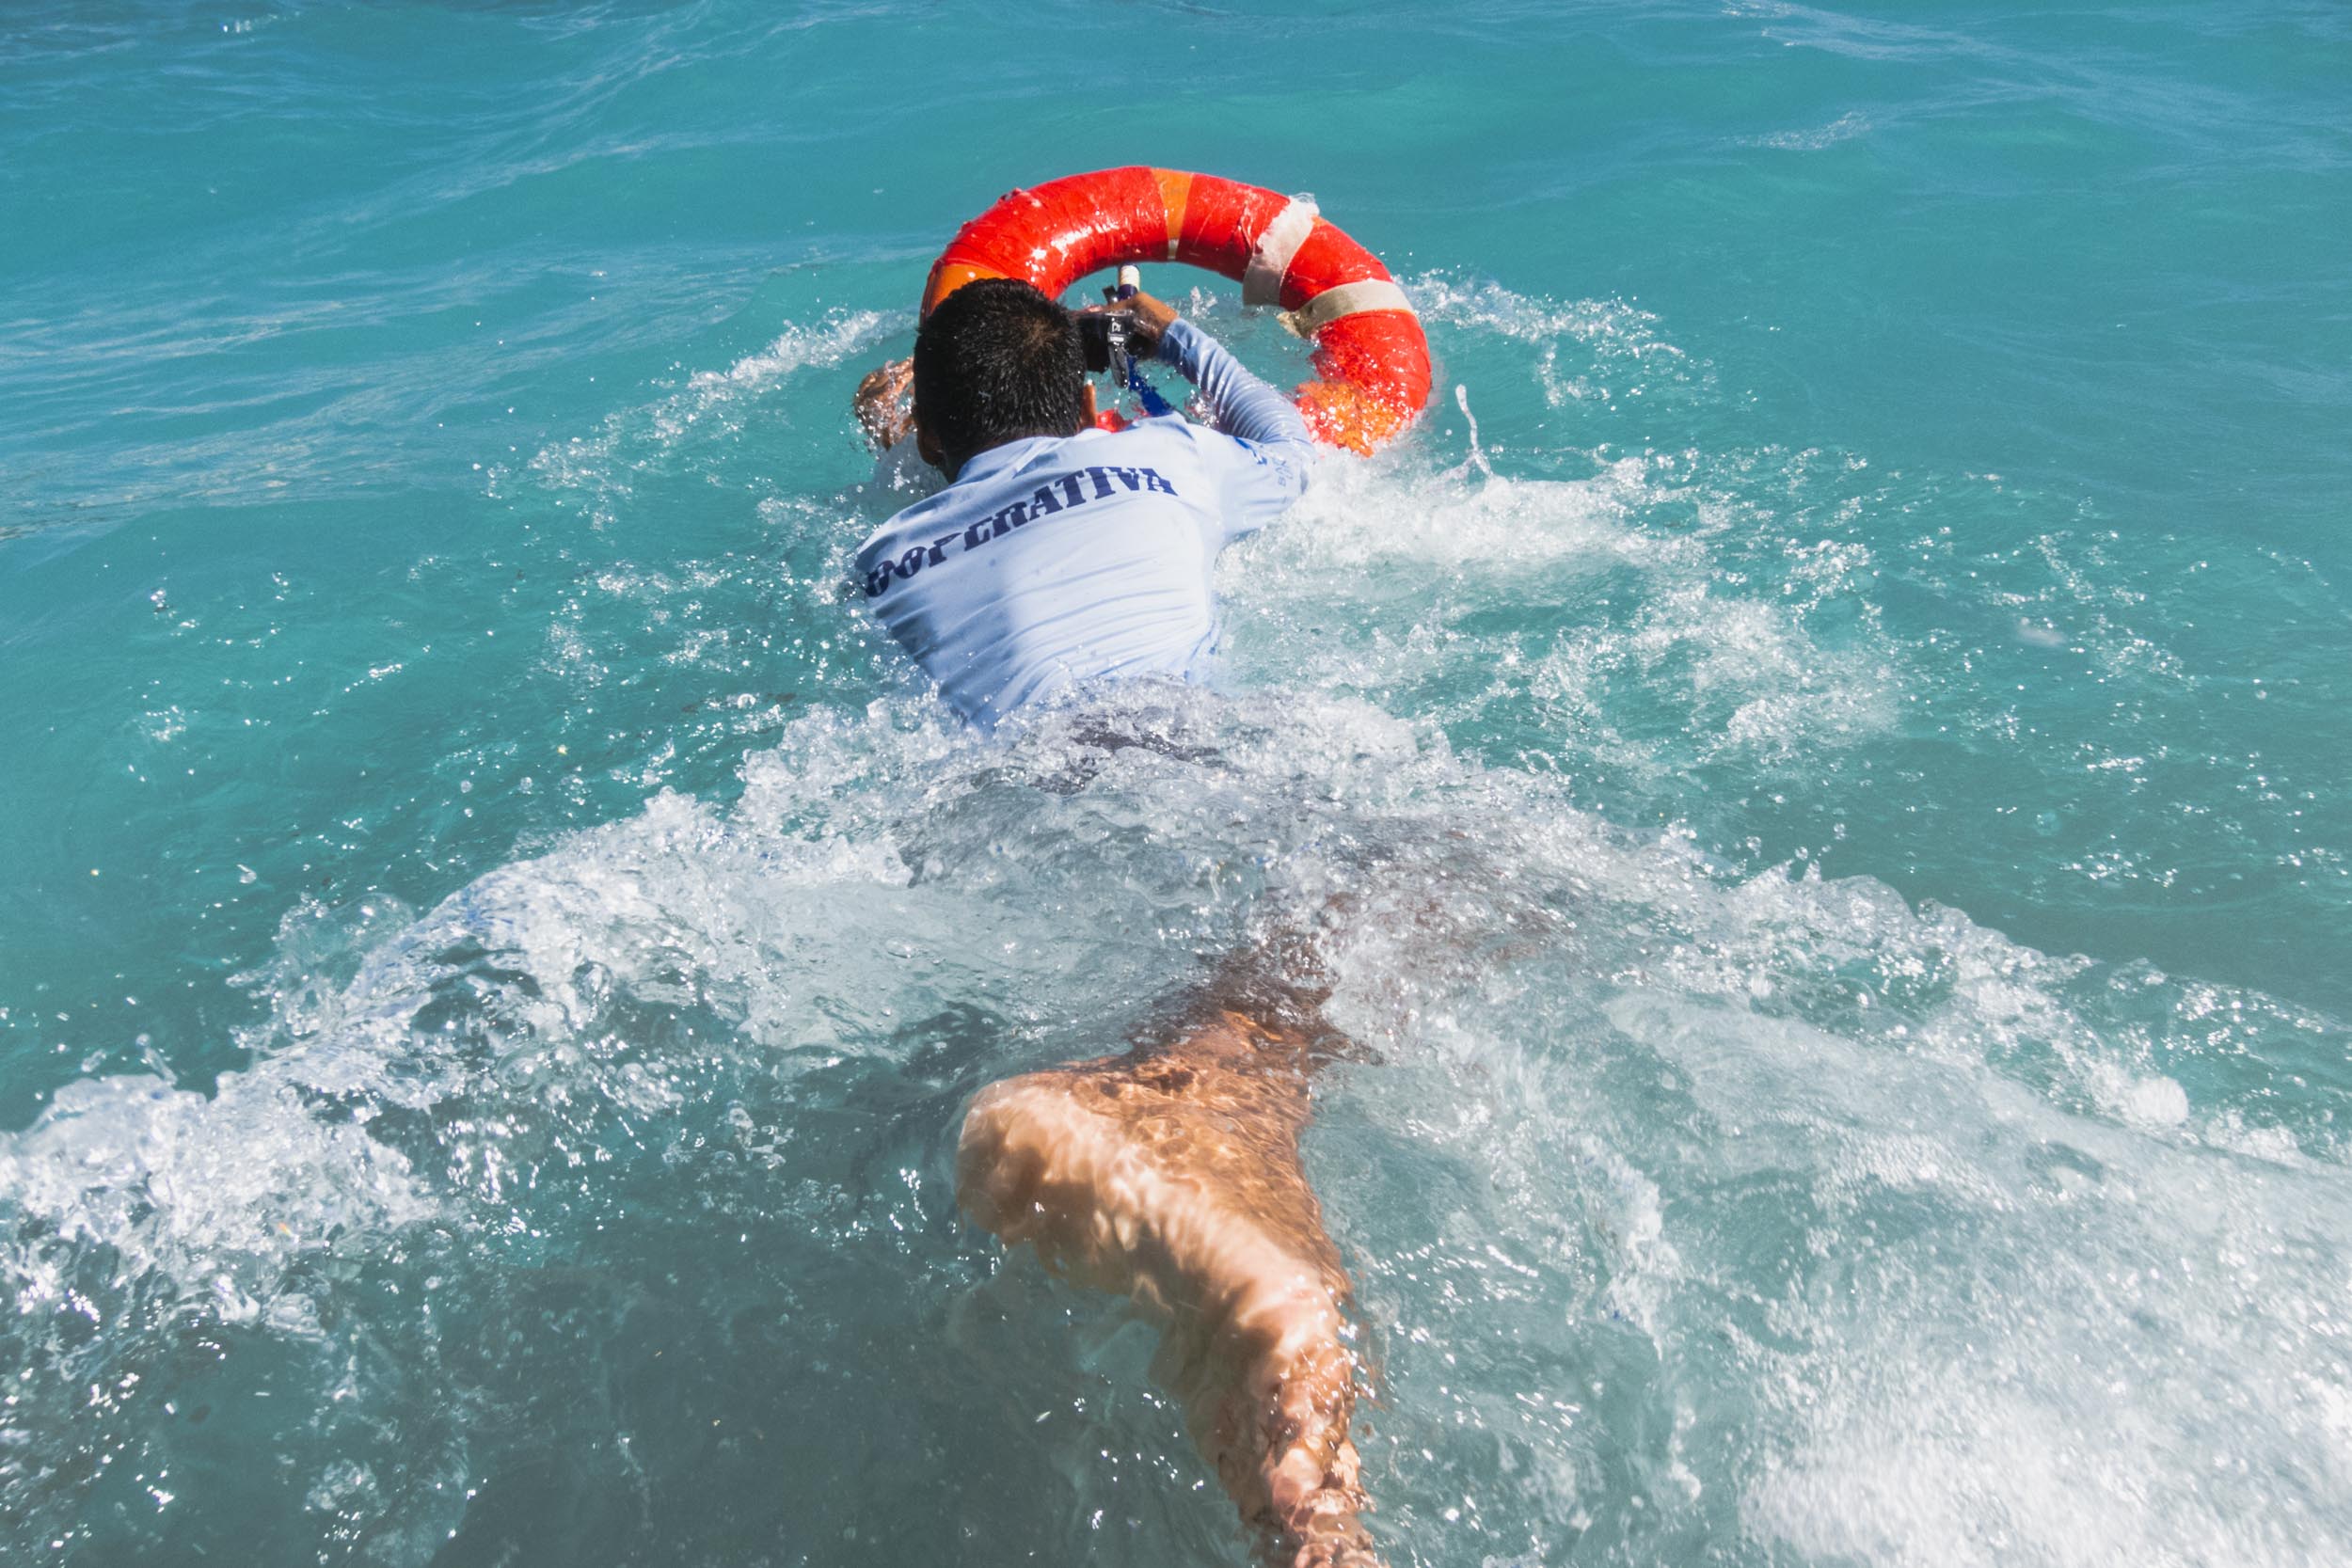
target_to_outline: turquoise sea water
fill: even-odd
[[[1335,1013],[1380,1059],[1333,1069],[1308,1148],[1380,1369],[1360,1431],[1381,1540],[1396,1563],[2326,1564],[2352,1558],[2352,18],[2336,4],[1188,6],[140,4],[12,5],[0,20],[0,1558],[72,1563],[698,1564],[1246,1560],[1246,1546],[1119,1308],[1009,1263],[953,1215],[949,1155],[962,1101],[992,1076],[1111,1047],[1253,930],[1326,907]],[[1391,261],[1428,324],[1440,390],[1421,432],[1374,463],[1336,462],[1294,521],[1226,558],[1226,681],[982,743],[958,733],[839,590],[852,546],[890,508],[845,413],[861,372],[908,345],[924,269],[954,227],[1014,183],[1136,160],[1302,190]],[[1272,375],[1303,356],[1217,280],[1151,277]],[[1104,725],[1181,743],[1104,751]]]

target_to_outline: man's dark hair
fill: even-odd
[[[918,418],[954,470],[972,456],[995,445],[1027,436],[1070,435],[1085,427],[1087,371],[1075,315],[1023,279],[986,278],[964,284],[938,305],[919,328],[914,357],[914,401]]]

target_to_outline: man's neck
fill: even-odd
[[[959,483],[974,475],[976,467],[983,472],[992,471],[1002,466],[1002,459],[992,460],[992,454],[1011,453],[1012,450],[1037,441],[1064,439],[1084,433],[1082,428],[1057,435],[1042,433],[1012,436],[982,448],[963,457],[948,470],[949,483]]]

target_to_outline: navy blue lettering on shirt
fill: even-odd
[[[1089,467],[1044,481],[1027,497],[968,527],[910,547],[895,560],[884,558],[867,573],[864,584],[866,598],[881,597],[894,580],[910,579],[926,567],[945,564],[951,545],[961,545],[955,554],[967,554],[1025,525],[1119,492],[1178,495],[1177,489],[1152,467]]]

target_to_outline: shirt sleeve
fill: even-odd
[[[1216,430],[1200,432],[1199,449],[1219,479],[1226,543],[1256,531],[1290,507],[1308,487],[1316,455],[1305,422],[1289,400],[1252,373],[1205,332],[1179,319],[1162,336],[1156,358],[1176,369],[1195,385]]]

